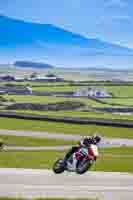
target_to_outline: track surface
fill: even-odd
[[[0,197],[22,197],[27,199],[29,198],[48,197],[64,198],[62,197],[73,198],[98,198],[101,200],[133,200],[133,175],[126,173],[121,173],[89,172],[84,175],[77,175],[74,173],[69,173],[65,172],[64,174],[59,175],[55,175],[52,171],[48,170],[42,170],[20,169],[0,169]]]
[[[56,151],[62,151],[70,149],[72,146],[66,145],[67,146],[61,145],[63,146],[45,146],[33,147],[29,147],[25,146],[27,147],[23,146],[4,146],[3,150],[8,151],[49,151],[47,150]]]
[[[68,134],[56,133],[40,132],[28,131],[12,130],[0,130],[0,135],[4,135],[17,136],[25,136],[37,138],[41,138],[58,139],[62,139],[70,141],[76,141],[80,140],[84,137],[86,136],[76,135]],[[107,147],[111,147],[128,146],[133,146],[133,139],[119,138],[102,138],[102,141],[100,146]]]

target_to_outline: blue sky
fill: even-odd
[[[42,23],[47,23],[56,25],[68,30],[79,33],[90,38],[100,38],[100,39],[119,44],[133,48],[133,41],[132,37],[133,33],[133,0],[0,0],[0,13],[10,17],[15,17],[13,18],[21,19],[26,21],[30,21]]]

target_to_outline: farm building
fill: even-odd
[[[32,88],[28,86],[20,86],[22,87],[18,86],[20,87],[12,86],[0,86],[0,94],[22,94],[20,95],[28,94],[28,95],[32,94]]]
[[[56,76],[57,75],[49,74],[47,75],[36,75],[36,76],[29,79],[29,81],[33,81],[44,82],[60,82],[64,81],[64,79]]]
[[[77,90],[74,94],[74,96],[76,96],[89,97],[87,96],[98,98],[107,98],[112,97],[112,95],[106,91],[106,90],[102,88],[88,87],[81,87],[81,88]]]

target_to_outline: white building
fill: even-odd
[[[80,96],[85,97],[91,96],[89,97],[104,98],[109,98],[110,97],[111,99],[112,95],[108,93],[105,89],[99,88],[98,88],[90,87],[92,88],[88,87],[81,87],[81,88],[77,90],[74,94],[74,96],[76,96],[80,97],[78,96],[82,97]]]
[[[64,79],[62,78],[60,78],[54,75],[48,76],[50,75],[36,75],[35,77],[27,79],[30,81],[38,81],[42,82],[40,81],[44,82],[42,81],[47,82],[53,82],[60,81],[64,81]]]
[[[30,95],[31,93],[32,95],[32,87],[31,86],[27,86],[26,88]]]

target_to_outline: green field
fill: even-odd
[[[3,96],[6,100],[10,102],[14,101],[14,103],[40,103],[42,104],[55,103],[67,101],[76,101],[84,103],[86,106],[95,107],[109,107],[109,105],[107,104],[103,104],[99,102],[97,102],[94,100],[86,98],[69,98],[50,96],[39,96],[31,95],[33,96],[29,95],[3,95]]]
[[[92,170],[105,171],[117,171],[122,172],[126,171],[129,172],[133,172],[133,169],[131,169],[133,164],[133,147],[122,147],[118,148],[110,148],[100,149],[100,153],[101,153],[100,159],[97,160],[96,166],[93,167]]]
[[[67,117],[73,117],[88,118],[105,119],[110,119],[117,120],[115,119],[124,120],[133,120],[133,115],[123,114],[124,115],[116,114],[100,112],[91,112],[81,111],[83,110],[79,111],[39,111],[23,110],[16,110],[14,111],[18,113],[22,113],[26,114],[24,113],[31,114],[48,116]],[[3,112],[5,111],[7,110],[3,110]],[[12,112],[11,110],[10,112]]]
[[[64,152],[53,151],[35,152],[13,152],[9,151],[11,152],[0,152],[0,167],[5,168],[3,167],[16,168],[23,168],[44,169],[46,168],[51,169],[53,165],[54,162],[59,158],[63,158],[65,154],[65,150]],[[133,152],[133,148],[116,148],[112,149],[112,148],[109,150],[105,149],[101,150],[100,149],[101,155],[94,166],[93,166],[91,170],[94,171],[114,171],[125,172],[129,172],[133,173],[133,167],[132,169],[133,163],[133,155],[132,157]]]
[[[125,85],[121,86],[101,86],[101,88],[105,88],[106,90],[106,91],[110,92],[116,97],[133,97],[133,85],[127,86],[123,86]]]
[[[22,82],[1,82],[0,85],[4,85],[8,84],[13,85],[27,86],[28,85],[32,86],[33,91],[40,91],[59,92],[70,91],[74,91],[79,88],[82,87],[93,87],[93,83],[95,88],[96,87],[104,88],[107,92],[111,92],[115,97],[133,97],[133,85],[129,85],[113,86],[107,85],[109,86],[104,86],[104,82],[91,82],[91,81],[87,83],[79,83],[83,86],[79,86],[75,84],[72,84],[68,82],[59,82],[55,83],[45,82],[33,82],[26,81]],[[100,86],[95,86],[95,84],[97,84]],[[85,85],[88,84],[88,86]]]
[[[56,87],[61,86],[64,85],[62,86],[67,86],[71,84],[68,82],[55,82],[57,83],[53,82],[38,82],[24,81],[20,82],[14,81],[10,81],[12,82],[0,82],[0,85],[5,85],[20,86],[25,86],[30,85],[32,87],[45,87],[58,86]]]
[[[92,135],[97,132],[103,136],[112,137],[128,138],[133,139],[133,129],[131,128],[122,128],[105,126],[89,125],[72,124],[68,123],[52,122],[45,121],[29,120],[16,119],[6,118],[0,118],[0,129],[17,130],[43,131],[41,132],[45,131],[51,133],[60,133],[73,134],[88,135]]]
[[[77,91],[77,89],[81,88],[77,86],[66,86],[68,85],[64,86],[58,86],[54,85],[56,86],[52,85],[54,86],[50,87],[52,86],[48,87],[32,87],[33,92],[34,91],[43,92],[68,92]]]
[[[126,97],[130,98],[131,96],[133,99],[133,86],[93,86],[97,88],[99,88],[97,87],[103,88],[108,92],[112,93],[114,95],[112,96],[119,97]],[[34,87],[33,85],[33,91],[43,91],[56,92],[54,91],[59,92],[72,91],[76,91],[78,89],[84,87],[88,87],[86,86],[70,86],[66,85],[59,87],[61,86],[56,86],[52,85],[54,86],[51,85],[50,87]],[[94,87],[91,85],[90,83],[90,87]],[[89,83],[88,86],[89,88]]]
[[[133,104],[133,98],[107,98],[102,100],[104,101],[104,102],[113,104],[117,104],[127,106],[131,106],[132,108]]]
[[[60,102],[65,100],[65,98],[54,97],[53,95],[53,97],[49,96],[37,96],[31,95],[33,96],[29,95],[4,95],[5,98],[9,101],[13,100],[17,103],[40,103],[44,104],[51,103]]]
[[[37,146],[35,147],[43,146],[56,146],[69,145],[73,145],[77,143],[73,141],[67,141],[60,139],[55,139],[39,138],[30,137],[16,136],[0,135],[0,140],[2,140],[3,141],[5,145],[12,146],[34,146],[32,147]]]
[[[47,96],[21,95],[6,95],[2,96],[4,97],[9,101],[15,100],[14,101],[14,102],[19,103],[43,103],[41,104],[51,103],[62,102],[67,100],[68,101],[80,101],[86,104],[86,106],[97,107],[119,107],[116,105],[122,106],[133,106],[133,86],[106,86],[100,87],[99,85],[100,88],[104,88],[108,91],[106,92],[111,92],[116,98],[105,98],[100,100],[106,103],[104,104],[103,104],[94,100],[89,99],[85,98],[68,98],[51,96]],[[44,83],[44,87],[43,85],[37,85],[40,83],[33,83],[33,91],[55,92],[61,92],[72,91],[76,91],[81,86],[71,86],[66,83],[64,85],[55,85],[52,83]],[[24,84],[23,82],[19,84]],[[113,105],[108,105],[110,104],[115,104]],[[126,98],[121,98],[124,97]]]

